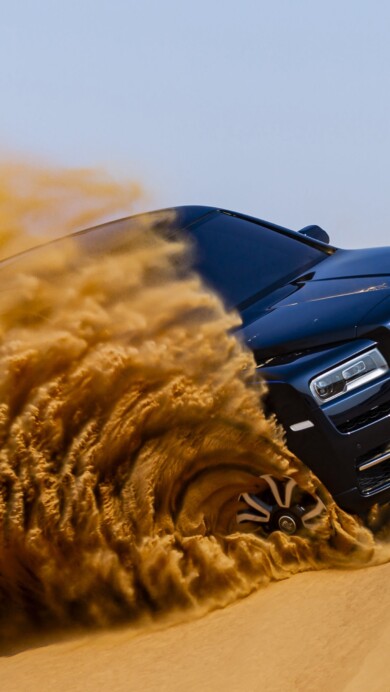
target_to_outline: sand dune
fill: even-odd
[[[283,582],[276,583],[222,610],[216,611],[200,619],[160,629],[135,631],[131,628],[86,636],[23,651],[0,661],[1,689],[5,692],[18,692],[24,689],[45,692],[49,690],[83,692],[100,689],[158,691],[200,690],[247,691],[266,690],[270,692],[293,690],[303,691],[386,692],[390,689],[390,673],[388,655],[390,644],[390,564],[354,571],[326,571],[300,574]]]

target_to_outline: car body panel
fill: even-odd
[[[375,282],[365,279],[346,279],[304,283],[295,292],[262,312],[259,318],[243,328],[241,332],[244,339],[250,348],[257,352],[259,358],[327,344],[335,343],[355,338],[357,334],[357,330],[364,318],[382,300],[390,296],[390,284],[381,277]],[[245,321],[245,310],[243,316]]]

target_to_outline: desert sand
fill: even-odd
[[[126,223],[24,254],[4,263],[1,275],[0,332],[0,639],[3,645],[0,666],[0,692],[91,690],[254,690],[390,690],[386,653],[390,643],[390,596],[387,586],[390,570],[389,522],[375,535],[337,508],[326,491],[285,447],[281,428],[261,409],[262,392],[253,357],[231,332],[239,319],[186,268],[191,258],[190,246],[138,223]],[[241,492],[262,493],[266,475],[271,473],[281,486],[294,488],[291,502],[318,503],[317,492],[326,503],[317,525],[301,535],[257,532],[257,527],[236,531]],[[31,209],[45,209],[53,195],[42,191],[41,171],[27,169],[24,186],[21,168],[0,170],[0,184],[6,200],[5,236],[0,241],[5,256],[32,245]],[[54,176],[56,193],[69,190],[69,174]],[[88,194],[96,193],[101,214],[102,189],[93,182]],[[31,199],[19,198],[19,191],[32,188]],[[171,217],[157,219],[171,232]],[[122,190],[115,191],[113,202],[122,201]],[[22,642],[28,631],[36,638]],[[39,640],[41,629],[52,633]]]
[[[24,690],[88,691],[100,689],[158,691],[200,690],[247,691],[267,690],[271,692],[291,690],[305,691],[386,692],[390,689],[390,674],[388,656],[390,645],[390,564],[358,570],[331,570],[304,573],[271,585],[232,605],[197,619],[173,625],[135,630],[130,627],[77,637],[69,640],[33,647],[0,660],[1,688],[4,692],[17,692]]]

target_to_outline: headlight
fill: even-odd
[[[313,394],[317,401],[322,404],[383,375],[389,369],[385,360],[378,349],[374,349],[359,356],[347,361],[341,365],[325,372],[312,380],[310,387]]]

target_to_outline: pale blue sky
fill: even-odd
[[[386,0],[269,0],[199,0],[192,2],[181,0],[0,0],[0,148],[4,151],[41,157],[44,161],[73,166],[104,165],[114,174],[131,176],[141,181],[150,193],[147,208],[192,203],[216,205],[249,213],[296,229],[314,222],[329,230],[333,243],[351,247],[390,244],[389,157],[390,153],[390,3]]]

